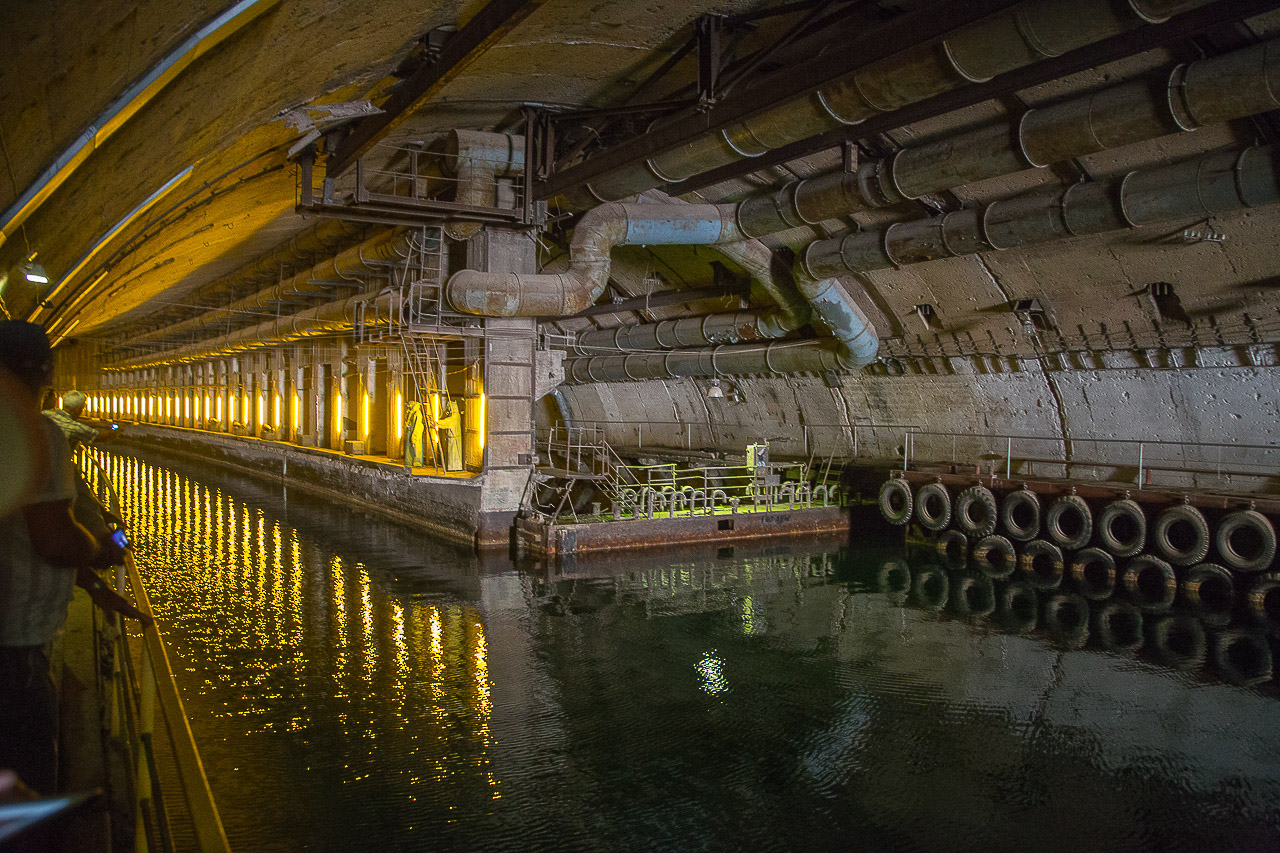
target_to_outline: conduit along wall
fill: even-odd
[[[1209,0],[1081,0],[1032,0],[958,31],[939,43],[909,49],[825,86],[811,96],[775,107],[727,128],[598,179],[568,199],[570,204],[585,208],[598,201],[617,200],[666,183],[676,183],[706,171],[893,110],[975,82],[984,82],[1002,74],[1150,23],[1166,21],[1174,15],[1203,5]]]
[[[376,265],[403,260],[412,250],[416,232],[386,230],[365,241],[315,265],[303,272],[288,277],[247,297],[189,319],[131,339],[130,344],[179,340],[202,330],[219,328],[276,313],[278,306],[332,296],[334,286],[364,286],[362,278],[375,271]]]
[[[1027,110],[1021,117],[904,150],[887,159],[864,161],[855,172],[836,172],[789,183],[780,190],[747,199],[740,204],[735,218],[745,236],[757,237],[907,200],[971,183],[1089,155],[1105,150],[1266,112],[1280,107],[1280,43],[1272,41],[1211,59],[1174,67],[1163,76],[1130,82],[1051,106]]]
[[[1168,166],[1133,172],[1118,180],[1076,184],[994,202],[988,206],[813,242],[804,250],[797,264],[796,279],[816,314],[837,335],[834,341],[777,342],[766,346],[743,345],[567,359],[566,380],[573,383],[796,372],[818,372],[864,365],[874,360],[874,333],[838,282],[838,277],[927,261],[1213,215],[1280,202],[1280,173],[1273,148],[1251,148],[1240,151],[1217,152]]]
[[[1224,122],[1280,108],[1280,43],[1274,41],[1172,69],[1161,76],[1123,84],[1048,107],[1028,110],[1017,121],[1005,121],[935,142],[908,148],[888,159],[865,161],[856,172],[835,172],[789,183],[780,190],[746,199],[738,204],[733,217],[743,235],[756,238],[952,188],[1156,138],[1163,135]],[[782,317],[760,312],[738,312],[587,331],[578,336],[575,347],[579,355],[713,345],[782,337],[803,325],[802,312],[784,311]]]

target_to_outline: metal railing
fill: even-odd
[[[125,621],[119,614],[103,616],[95,608],[95,619],[104,619],[99,633],[112,645],[110,735],[127,746],[134,778],[134,851],[171,851],[175,849],[175,815],[189,828],[195,848],[202,853],[228,853],[230,846],[186,714],[162,635],[156,622],[142,578],[130,551],[125,551],[124,564],[118,567],[114,577],[116,592],[127,597],[131,592],[135,607],[152,621],[141,629],[136,661]],[[119,498],[108,475],[87,451],[78,456],[87,481],[114,515],[121,517]],[[181,791],[181,800],[163,789],[157,756],[157,705]],[[186,810],[177,816],[174,809],[184,806]]]
[[[1008,477],[1031,476],[1132,482],[1139,488],[1155,485],[1228,484],[1234,478],[1274,478],[1280,476],[1280,444],[1032,435],[997,432],[983,433],[931,430],[916,424],[855,422],[842,424],[803,423],[759,425],[665,420],[574,420],[573,428],[601,432],[615,448],[696,450],[769,441],[774,454],[840,463],[859,461],[891,462],[903,468],[932,464],[967,466]]]

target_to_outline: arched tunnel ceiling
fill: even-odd
[[[78,314],[77,334],[118,333],[262,254],[309,224],[293,211],[296,179],[284,151],[299,135],[280,115],[302,105],[382,98],[417,40],[433,27],[464,25],[485,2],[413,4],[386,0],[283,0],[186,71],[97,151],[26,223],[26,238],[56,279],[148,195],[189,166],[194,170],[172,193],[105,245],[90,271],[107,270]],[[13,179],[0,181],[0,206],[6,207],[127,85],[223,8],[221,2],[143,3],[67,0],[54,4],[18,2],[0,39],[11,59],[0,72],[0,119]],[[548,0],[479,57],[394,134],[407,140],[452,127],[511,127],[520,102],[607,106],[626,95],[688,37],[693,20],[703,11],[737,12],[776,5],[765,0],[719,3]],[[1104,282],[1107,299],[1168,269],[1190,271],[1218,283],[1195,297],[1204,311],[1237,299],[1269,299],[1270,287],[1255,287],[1239,298],[1241,281],[1272,281],[1278,272],[1269,260],[1280,224],[1274,210],[1244,215],[1230,243],[1189,247],[1151,244],[1152,235],[1085,241],[1072,248],[1047,247],[998,259],[965,258],[865,276],[883,333],[904,334],[903,320],[921,301],[960,307],[968,316],[950,318],[962,329],[982,328],[997,296],[1042,292],[1050,286],[1074,289],[1058,322],[1095,319],[1087,293]],[[1242,121],[1102,152],[1069,167],[1030,171],[957,188],[956,201],[976,203],[1080,176],[1102,177],[1258,139],[1257,127]],[[889,132],[886,145],[910,145],[992,121],[1003,115],[1197,58],[1202,45],[1183,44],[1142,54]],[[624,288],[660,268],[673,284],[704,279],[713,250],[621,251],[616,277]],[[691,194],[689,200],[730,200],[838,165],[838,154],[830,151],[780,165]],[[923,212],[916,202],[774,235],[769,245],[796,247],[818,236]],[[845,3],[870,25],[925,2]],[[1255,39],[1276,34],[1280,12],[1249,19],[1245,27]],[[0,249],[0,269],[9,269],[27,250],[17,234]],[[694,78],[694,63],[686,59],[673,76],[679,84]],[[618,321],[605,316],[562,323],[564,329]],[[1147,247],[1121,257],[1106,246],[1116,243]],[[1145,309],[1136,304],[1118,313],[1137,322]],[[763,44],[770,34],[764,26],[752,38]],[[650,312],[654,317],[680,313],[670,308]]]

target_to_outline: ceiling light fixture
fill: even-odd
[[[18,268],[27,281],[36,284],[48,284],[49,280],[48,276],[43,266],[35,262],[36,253],[32,252],[25,260],[18,265]]]

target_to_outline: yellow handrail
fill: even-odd
[[[132,728],[142,750],[150,751],[150,739],[154,732],[154,709],[157,701],[172,744],[173,754],[198,849],[203,853],[229,853],[230,847],[190,726],[167,653],[167,648],[154,616],[144,584],[131,552],[125,551],[123,566],[117,577],[117,591],[122,593],[127,579],[136,608],[151,619],[151,624],[142,628],[142,663],[138,686],[138,718]],[[94,467],[96,484],[106,496],[112,512],[120,518],[121,504],[113,484],[100,465],[87,452],[81,454],[81,461]],[[138,800],[151,799],[154,783],[154,755],[138,756],[136,769],[139,779],[135,787]],[[141,811],[141,802],[136,802],[138,824],[135,831],[135,850],[147,851],[148,840]],[[123,619],[116,617],[117,655],[129,655]],[[127,703],[121,702],[119,708],[127,713]],[[161,813],[159,822],[167,824]]]

